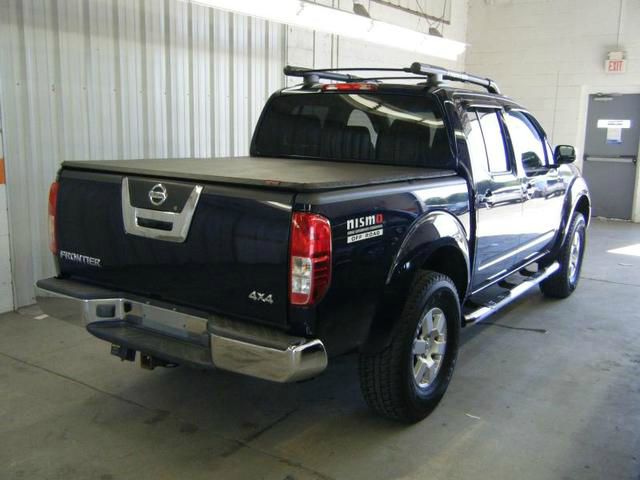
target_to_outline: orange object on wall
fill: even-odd
[[[5,184],[6,182],[5,170],[4,165],[4,159],[2,158],[0,158],[0,184]]]

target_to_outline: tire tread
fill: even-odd
[[[562,246],[557,259],[560,263],[560,269],[554,274],[540,283],[540,290],[546,297],[562,299],[567,298],[575,290],[575,286],[570,285],[567,272],[570,253],[570,243],[575,231],[578,227],[580,221],[585,221],[582,213],[576,213],[572,219],[565,242]],[[585,246],[583,241],[583,253]]]
[[[425,270],[417,274],[400,319],[401,324],[394,337],[386,348],[376,353],[364,353],[359,356],[359,371],[361,391],[366,402],[371,409],[379,414],[392,419],[410,422],[415,422],[425,416],[418,417],[411,411],[411,407],[402,395],[402,377],[396,373],[402,369],[403,355],[398,341],[406,335],[410,335],[415,327],[411,321],[418,312],[421,297],[438,282],[447,282],[456,293],[455,286],[450,278],[440,273]],[[435,407],[440,398],[436,398],[431,409]]]

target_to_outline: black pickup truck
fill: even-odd
[[[36,282],[38,304],[49,315],[82,324],[91,334],[110,343],[112,355],[132,361],[139,352],[142,367],[185,365],[222,369],[277,382],[301,381],[320,374],[333,356],[357,350],[362,391],[369,406],[379,414],[405,421],[420,421],[438,404],[451,379],[458,351],[460,327],[481,321],[537,284],[548,297],[568,297],[578,283],[590,213],[589,191],[573,162],[576,154],[571,146],[550,147],[545,132],[530,113],[500,93],[494,81],[415,62],[410,68],[386,70],[376,78],[371,70],[312,70],[287,66],[285,74],[304,78],[302,84],[276,92],[267,102],[253,136],[249,157],[198,159],[64,162],[51,189],[49,203],[50,244],[59,274]],[[463,89],[455,83],[466,82],[476,89]]]

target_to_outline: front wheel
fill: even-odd
[[[580,213],[576,213],[571,222],[567,236],[561,248],[558,258],[560,265],[560,269],[540,284],[540,289],[545,296],[556,298],[567,298],[576,288],[579,280],[585,248],[586,242],[586,222],[584,216]]]
[[[423,271],[417,276],[398,322],[398,326],[389,345],[381,352],[361,354],[359,363],[360,383],[363,396],[371,409],[386,417],[407,422],[416,422],[426,417],[436,406],[443,396],[451,379],[457,358],[461,312],[456,288],[451,279],[437,272]]]

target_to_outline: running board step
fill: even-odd
[[[490,305],[485,305],[464,315],[465,324],[470,324],[479,323],[502,308],[510,304],[529,290],[534,287],[559,270],[560,266],[558,262],[554,262],[545,269],[528,278],[512,289],[509,292],[505,297]]]

